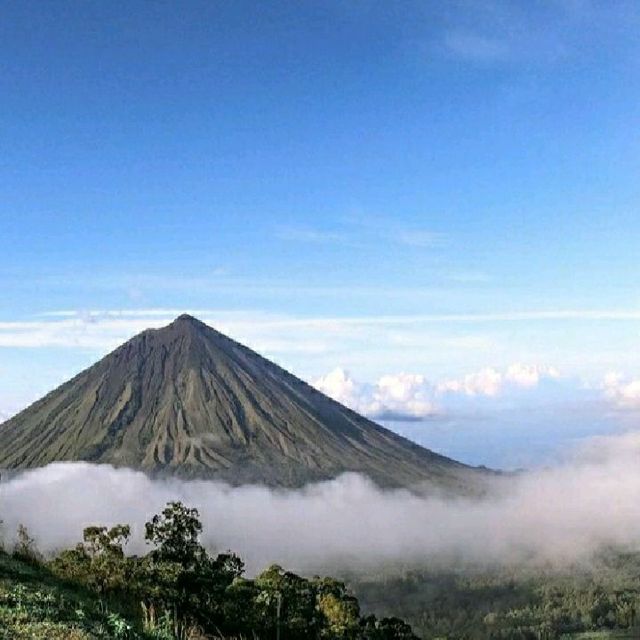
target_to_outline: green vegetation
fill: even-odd
[[[390,577],[382,575],[348,581],[365,610],[374,608],[381,614],[393,613],[408,621],[419,636],[430,639],[469,640],[552,640],[568,638],[586,640],[640,638],[640,555],[608,553],[602,556],[588,569],[574,567],[561,574],[556,571],[512,570],[443,572],[407,571],[401,576]]]
[[[153,548],[146,556],[127,556],[124,549],[130,535],[129,526],[121,525],[110,528],[93,526],[84,530],[83,542],[47,561],[40,557],[26,530],[22,527],[13,554],[0,553],[0,640],[36,638],[75,640],[96,639],[131,640],[194,640],[226,637],[289,640],[312,638],[323,640],[412,640],[416,638],[407,624],[393,617],[378,620],[374,615],[362,616],[358,602],[341,582],[331,578],[303,578],[274,565],[252,580],[243,577],[243,563],[234,553],[211,556],[198,541],[202,528],[197,511],[178,503],[170,503],[163,512],[146,524],[146,540]]]
[[[130,623],[115,611],[107,612],[98,598],[86,590],[66,584],[56,578],[42,565],[27,558],[14,557],[0,551],[0,640],[42,639],[53,640],[74,640],[124,638]]]
[[[435,572],[411,570],[391,577],[388,572],[342,582],[333,578],[304,578],[274,565],[253,579],[246,579],[242,559],[230,552],[211,556],[200,543],[201,525],[198,512],[179,503],[171,503],[146,524],[145,537],[152,550],[144,556],[130,556],[124,552],[131,533],[128,525],[86,527],[82,542],[50,559],[41,558],[25,527],[19,527],[18,540],[11,552],[0,551],[0,640],[44,639],[59,640],[201,640],[207,638],[241,638],[285,640],[416,640],[412,627],[427,640],[627,640],[640,637],[640,554],[605,553],[590,567],[565,572],[522,570]],[[386,616],[380,619],[362,612],[375,611]]]

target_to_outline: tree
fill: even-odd
[[[244,563],[231,551],[212,557],[200,543],[202,527],[197,510],[173,501],[145,525],[145,538],[154,547],[145,557],[128,557],[124,550],[131,533],[128,525],[117,525],[111,528],[96,526],[85,528],[82,542],[74,548],[60,553],[49,565],[52,571],[71,581],[82,584],[103,597],[109,595],[111,602],[131,612],[131,604],[138,602],[142,610],[141,627],[153,637],[169,637],[179,640],[206,635],[275,638],[286,640],[416,640],[409,626],[397,618],[377,620],[373,615],[362,619],[358,600],[350,594],[344,583],[331,578],[305,579],[274,564],[254,580],[243,579]],[[126,625],[115,613],[114,621],[128,633],[134,628]]]
[[[188,508],[180,502],[169,502],[160,515],[154,515],[151,521],[145,524],[145,539],[156,547],[152,554],[156,561],[177,562],[186,568],[200,561],[206,553],[198,540],[202,530],[198,509]]]
[[[326,638],[346,639],[359,637],[360,631],[360,607],[357,599],[351,595],[343,582],[329,577],[314,579],[314,585],[317,591],[317,607],[323,617],[323,627],[322,636]]]
[[[176,623],[186,626],[195,625],[214,630],[224,625],[224,606],[227,588],[244,572],[244,564],[235,554],[227,553],[212,557],[200,543],[199,538],[202,528],[197,509],[189,508],[179,502],[169,502],[161,513],[145,524],[145,539],[156,547],[140,564],[141,595],[145,611],[168,610]]]
[[[126,591],[130,588],[133,571],[133,561],[125,556],[124,549],[130,537],[130,527],[126,525],[117,525],[111,528],[92,526],[85,529],[83,533],[83,542],[77,545],[75,549],[64,551],[51,563],[52,570],[60,576],[82,583],[96,591],[101,595],[106,595],[119,591]]]
[[[406,623],[402,620],[394,617],[378,620],[375,616],[371,615],[362,620],[362,636],[363,640],[418,640],[418,638],[413,632],[411,626]]]
[[[322,624],[322,619],[317,607],[315,586],[309,581],[293,573],[284,571],[279,565],[273,565],[257,577],[255,581],[258,591],[255,601],[258,624],[270,635],[276,633],[280,628],[280,636],[285,640],[289,639],[315,637]]]
[[[37,549],[35,539],[30,535],[26,526],[19,523],[17,531],[17,540],[13,552],[14,556],[24,561],[32,563],[37,563],[43,558]]]

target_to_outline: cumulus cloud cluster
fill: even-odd
[[[590,389],[594,400],[605,399],[618,408],[640,408],[638,382],[620,377],[613,383],[603,385],[594,382],[599,372],[573,371],[577,383],[572,389],[553,367],[528,364],[515,364],[505,367],[482,367],[495,339],[485,328],[497,323],[600,321],[626,321],[640,317],[639,310],[570,310],[407,316],[301,317],[265,312],[216,309],[191,309],[191,313],[306,379],[313,380],[318,388],[347,405],[375,419],[418,420],[438,415],[453,415],[461,406],[466,411],[489,408],[490,399],[502,400],[512,392],[520,395],[550,388],[549,381],[561,381],[570,396],[580,389],[577,376],[587,376],[593,383]],[[185,310],[166,308],[119,310],[57,311],[28,319],[0,323],[0,347],[67,349],[76,353],[65,367],[71,373],[145,328],[163,326]],[[65,379],[53,368],[47,370],[40,366],[35,379],[29,359],[35,356],[24,353],[10,365],[16,371],[7,390],[8,382],[3,382],[7,399],[0,397],[0,410],[10,415]],[[357,372],[367,371],[373,381],[362,382],[348,374],[349,370]],[[443,371],[464,371],[468,365],[471,373],[443,379]],[[513,353],[514,361],[522,357],[523,349]],[[338,362],[346,368],[330,371]],[[398,361],[405,370],[395,374]],[[318,372],[331,371],[317,379]]]
[[[530,388],[535,387],[544,379],[555,379],[560,377],[559,371],[555,367],[535,365],[525,365],[521,363],[514,363],[502,371],[489,367],[473,373],[465,375],[462,379],[447,380],[437,385],[437,390],[441,392],[452,392],[461,393],[468,396],[496,396],[507,387],[512,386],[523,388]]]
[[[640,379],[633,379],[616,372],[610,372],[604,377],[603,386],[606,397],[618,406],[627,409],[636,409],[640,408]]]
[[[563,466],[500,478],[493,494],[482,499],[424,497],[405,490],[382,491],[362,476],[349,474],[299,490],[273,490],[260,486],[231,487],[222,483],[153,480],[138,472],[80,463],[57,464],[16,477],[0,485],[0,513],[9,532],[21,522],[28,526],[43,550],[50,551],[76,542],[87,524],[127,522],[135,526],[131,552],[143,551],[143,522],[169,500],[179,499],[200,509],[205,528],[205,543],[212,549],[234,549],[246,559],[251,573],[274,561],[305,572],[366,569],[386,562],[437,565],[462,562],[482,566],[497,563],[564,564],[589,560],[601,547],[611,545],[629,550],[640,550],[640,432],[622,436],[599,438],[584,446]]]
[[[341,368],[336,368],[328,374],[314,381],[314,386],[327,395],[357,411],[375,419],[400,420],[420,419],[437,414],[441,411],[441,400],[447,395],[477,396],[494,397],[511,387],[525,389],[536,387],[543,380],[554,380],[561,376],[555,367],[515,363],[503,370],[490,367],[466,375],[458,379],[450,379],[439,382],[431,382],[422,375],[406,373],[382,376],[373,384],[357,382],[348,372]]]
[[[336,368],[328,374],[314,381],[314,386],[327,395],[358,412],[376,419],[420,419],[436,413],[436,408],[432,398],[433,388],[422,375],[405,373],[381,376],[375,384],[359,383],[343,368]]]

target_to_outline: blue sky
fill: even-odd
[[[340,368],[354,384],[349,401],[365,408],[386,403],[402,418],[402,402],[423,402],[422,419],[392,424],[422,442],[474,462],[513,465],[529,461],[531,437],[540,441],[537,461],[571,438],[624,427],[634,406],[640,315],[638,210],[640,154],[640,9],[636,3],[577,0],[492,2],[192,2],[67,3],[7,2],[0,11],[0,290],[0,411],[11,414],[143,327],[162,324],[182,310],[191,310],[313,382]],[[460,381],[490,369],[502,378],[495,394],[482,394]],[[539,371],[537,384],[520,385],[507,375],[514,363]],[[402,389],[378,386],[380,379],[402,373],[423,377],[421,381],[393,378]]]

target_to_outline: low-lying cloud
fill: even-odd
[[[516,563],[564,565],[587,560],[605,545],[640,550],[640,433],[592,440],[561,467],[501,478],[494,495],[483,499],[422,497],[403,490],[383,491],[358,474],[346,474],[332,481],[314,484],[300,490],[274,490],[259,486],[231,487],[222,483],[153,480],[139,472],[81,463],[56,464],[20,475],[1,485],[0,510],[7,532],[14,531],[19,522],[27,525],[44,552],[75,544],[87,524],[131,523],[135,530],[130,552],[143,552],[142,524],[169,500],[181,500],[200,509],[205,528],[205,542],[211,549],[235,549],[247,562],[251,573],[275,561],[302,572],[367,569],[384,563],[406,563],[427,565]]]

